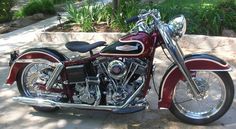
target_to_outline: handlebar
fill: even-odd
[[[148,32],[148,33],[152,31],[157,27],[158,27],[158,25],[162,23],[160,19],[161,19],[160,14],[161,13],[157,10],[156,9],[152,10],[146,11],[144,13],[144,11],[139,14],[140,15],[134,16],[126,20],[125,21],[126,24],[130,24],[131,23],[136,22],[135,26],[131,29],[131,32],[135,32],[140,31]],[[148,17],[152,17],[153,21],[152,21],[148,23],[147,24],[146,20]]]
[[[161,17],[160,16],[160,12],[158,10],[154,9],[155,10],[149,10],[148,12],[139,14],[138,16],[134,16],[124,21],[128,24],[139,21],[140,20],[144,20],[149,16],[153,17],[153,18],[155,21],[159,21]]]
[[[138,16],[134,16],[130,18],[125,21],[125,23],[129,24],[135,22],[136,22],[140,19],[139,18]]]

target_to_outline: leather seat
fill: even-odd
[[[103,46],[107,43],[104,41],[100,41],[90,44],[88,42],[80,41],[72,41],[67,43],[65,44],[67,45],[65,45],[67,49],[71,50],[69,51],[78,52],[85,53],[91,51],[91,50],[101,46]]]

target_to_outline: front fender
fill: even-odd
[[[191,54],[193,55],[189,55],[185,56],[185,64],[190,71],[206,70],[209,71],[228,71],[231,69],[230,65],[221,59],[215,56],[207,54]],[[172,64],[167,70],[163,77],[160,85],[159,94],[159,104],[158,102],[159,108],[168,108],[171,106],[172,98],[174,91],[176,85],[180,79],[184,78],[183,74],[181,72],[177,66],[176,64]]]
[[[67,60],[67,57],[60,53],[55,50],[47,48],[32,48],[34,49],[29,49],[24,52],[20,55],[19,56],[14,62],[11,66],[8,76],[6,80],[6,85],[11,85],[15,82],[18,72],[28,64],[30,63],[28,62],[24,62],[20,60],[31,59],[37,59],[41,60],[41,59],[56,63],[59,63],[63,61]]]

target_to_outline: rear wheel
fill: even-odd
[[[185,81],[180,80],[176,85],[172,103],[170,110],[174,115],[182,121],[192,124],[207,124],[212,122],[218,119],[226,113],[230,107],[232,103],[234,96],[234,86],[231,78],[228,72],[217,72],[203,71],[199,71],[194,74],[194,79],[197,85],[201,92],[202,96],[201,98],[195,98],[192,93],[189,87],[187,82]]]
[[[17,77],[17,86],[19,91],[22,96],[29,97],[33,97],[49,99],[51,100],[58,101],[62,98],[61,94],[57,93],[54,93],[49,91],[43,90],[40,88],[40,84],[46,83],[47,79],[51,76],[53,69],[52,67],[47,64],[39,63],[33,63],[29,64],[25,67],[19,73]],[[47,112],[51,112],[56,111],[60,108],[55,107],[57,108],[45,107],[33,106],[34,109],[38,111]],[[57,83],[53,85],[53,88],[62,89],[62,85],[59,83]]]

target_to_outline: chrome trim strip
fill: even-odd
[[[56,67],[58,63],[54,63],[49,61],[45,59],[38,58],[36,59],[21,59],[16,61],[16,63],[26,63],[37,64],[44,63],[42,64],[47,64],[51,66]]]
[[[64,67],[65,66],[61,63],[58,63],[52,74],[52,75],[49,79],[46,84],[46,90],[49,90],[53,85],[61,72]]]
[[[72,81],[74,82],[70,82],[67,84],[72,84],[83,83],[87,83],[84,81],[76,82]]]
[[[65,68],[67,69],[80,68],[84,67],[84,65],[76,65],[74,66],[69,66]]]
[[[192,69],[189,71],[214,71],[219,72],[223,71],[221,72],[226,71],[232,71],[232,68],[230,68],[228,69],[217,70],[211,69],[206,69],[208,70],[202,69],[204,70],[198,69]]]
[[[168,110],[170,109],[161,107],[158,109],[163,110]]]

